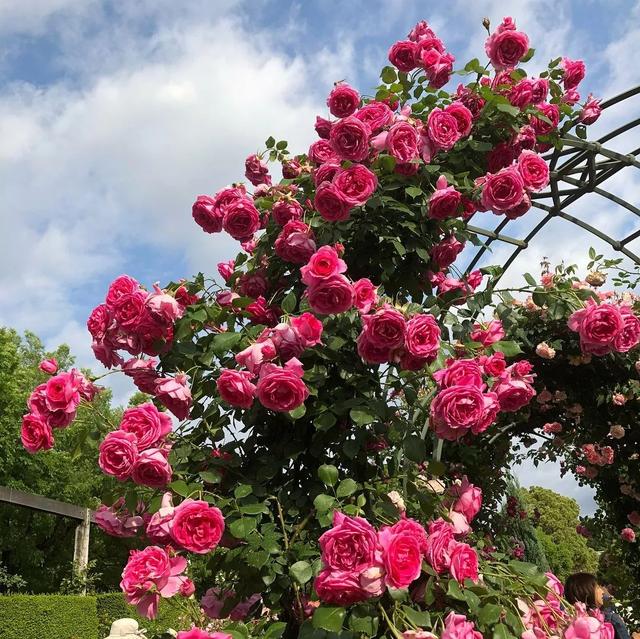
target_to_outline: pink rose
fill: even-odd
[[[232,237],[239,241],[244,241],[252,237],[260,229],[260,218],[259,213],[251,199],[247,197],[238,198],[227,206],[224,216],[223,223],[223,229]]]
[[[391,156],[401,163],[408,163],[419,157],[419,147],[420,137],[415,127],[407,122],[398,122],[390,128],[386,137],[386,148]]]
[[[309,348],[321,343],[321,338],[323,331],[323,326],[322,322],[309,312],[305,312],[300,317],[291,317],[290,324],[302,340],[305,348]]]
[[[377,302],[377,289],[370,280],[366,278],[362,278],[353,284],[353,288],[355,296],[354,306],[362,313],[369,313],[371,309]]]
[[[135,435],[137,442],[137,449],[141,451],[151,447],[171,432],[172,428],[172,422],[170,417],[165,413],[160,412],[152,403],[146,403],[128,409],[124,412],[119,426],[120,430]]]
[[[130,477],[138,457],[137,438],[135,434],[118,430],[109,433],[101,443],[99,449],[99,465],[103,472],[107,474],[115,477],[120,481],[124,481]]]
[[[627,352],[634,347],[640,342],[640,321],[629,307],[622,306],[620,309],[623,319],[624,325],[623,329],[616,337],[614,341],[614,346],[615,350],[622,353]]]
[[[346,220],[349,216],[351,206],[345,199],[343,194],[335,184],[327,182],[323,182],[317,189],[314,199],[314,207],[326,221],[333,222]]]
[[[207,616],[216,619],[224,619],[223,610],[226,606],[226,602],[230,599],[235,599],[235,593],[229,590],[223,591],[214,587],[207,590],[201,600],[201,607]],[[226,616],[228,618],[235,621],[242,621],[246,619],[249,613],[261,599],[261,595],[257,593],[235,605]]]
[[[562,97],[562,102],[571,106],[573,106],[580,101],[580,94],[574,89],[568,89]]]
[[[51,378],[46,382],[45,389],[45,399],[48,410],[53,411],[61,411],[65,413],[74,413],[80,402],[80,387],[79,378],[71,372],[62,372]]]
[[[425,359],[427,361],[433,361],[437,357],[440,344],[441,331],[436,319],[432,315],[426,314],[416,314],[406,323],[405,338],[405,347],[411,355]]]
[[[563,57],[561,65],[563,72],[563,82],[565,90],[575,89],[582,80],[584,79],[586,70],[584,62],[581,60],[570,60],[569,58]]]
[[[238,280],[239,292],[246,297],[251,297],[255,299],[266,294],[269,284],[264,271],[260,270],[244,273]]]
[[[289,412],[302,405],[308,396],[309,392],[302,379],[303,371],[298,360],[292,359],[283,368],[270,363],[263,365],[257,386],[257,395],[259,400],[265,408],[279,412]]]
[[[301,336],[290,324],[284,323],[279,323],[268,333],[272,341],[281,360],[286,361],[299,356],[305,351],[305,343]]]
[[[400,72],[408,73],[416,68],[416,58],[417,48],[415,42],[408,40],[403,41],[399,41],[392,45],[388,53],[388,58],[392,65],[396,67]]]
[[[300,269],[302,282],[308,286],[314,285],[328,278],[344,273],[347,269],[346,263],[340,258],[335,248],[328,245],[320,247],[311,257],[308,263]]]
[[[393,118],[393,112],[386,103],[378,101],[371,101],[358,110],[354,116],[368,125],[372,133],[377,133],[386,125],[390,123]]]
[[[87,321],[87,327],[92,337],[97,340],[103,339],[111,323],[112,318],[111,313],[106,304],[101,304],[93,309]]]
[[[458,127],[458,131],[461,137],[465,137],[469,135],[471,131],[473,122],[473,114],[462,102],[455,102],[445,107],[444,112],[454,117],[457,122]]]
[[[532,104],[538,104],[545,101],[547,98],[549,90],[549,81],[545,78],[533,78],[532,95]]]
[[[327,105],[332,115],[338,118],[345,118],[353,114],[356,110],[360,102],[360,96],[358,92],[349,85],[343,83],[339,83],[334,86],[327,99]]]
[[[33,454],[41,450],[48,450],[52,448],[54,444],[54,439],[51,426],[48,425],[44,417],[40,415],[30,413],[23,416],[21,430],[21,440],[24,447],[29,453]]]
[[[440,518],[430,523],[428,536],[425,549],[425,556],[428,562],[435,571],[440,574],[449,569],[451,559],[450,552],[450,548],[456,543],[454,537],[454,526]]]
[[[263,185],[261,184],[271,185],[271,178],[269,174],[269,170],[267,165],[257,154],[252,154],[247,157],[245,161],[245,176],[254,186]]]
[[[464,243],[459,241],[454,235],[450,235],[438,243],[431,249],[430,256],[438,269],[444,269],[448,267],[453,263],[464,248]]]
[[[299,176],[302,172],[302,167],[298,159],[294,158],[290,160],[282,160],[282,174],[285,179],[294,179]]]
[[[255,374],[259,373],[261,367],[264,362],[270,361],[276,357],[277,352],[272,340],[267,338],[263,341],[254,343],[242,351],[235,355],[235,359],[238,364],[247,368],[250,373]]]
[[[147,524],[146,529],[146,535],[149,540],[156,544],[163,545],[170,545],[173,541],[171,532],[175,510],[172,500],[172,493],[168,492],[163,495],[161,506],[157,512],[152,515]]]
[[[332,127],[329,140],[332,148],[342,160],[350,160],[356,162],[360,162],[366,159],[369,153],[369,139],[371,132],[367,124],[363,122],[354,116],[349,116],[335,123]]]
[[[406,588],[421,575],[422,553],[419,538],[408,530],[397,529],[393,526],[385,526],[380,531],[378,537],[383,552],[382,556],[386,573],[385,578],[387,584],[394,588]]]
[[[492,391],[497,395],[501,410],[507,412],[514,412],[528,404],[535,395],[535,391],[531,385],[526,382],[521,380],[504,378],[500,380],[492,387]]]
[[[335,188],[342,196],[342,200],[352,207],[361,206],[365,204],[377,187],[378,182],[375,174],[365,166],[360,164],[354,164],[346,169],[339,169],[332,181]]]
[[[505,142],[500,142],[486,155],[487,163],[487,169],[489,173],[496,173],[502,169],[511,165],[516,156],[517,150],[512,144]],[[535,134],[534,136],[534,146],[535,144]]]
[[[488,356],[481,357],[481,365],[485,373],[486,374],[493,377],[498,377],[506,370],[506,363],[504,353],[498,352]]]
[[[600,100],[593,98],[591,94],[590,94],[582,110],[579,115],[579,121],[586,125],[592,125],[600,116],[602,109],[600,105]]]
[[[274,220],[278,225],[283,226],[290,220],[298,220],[302,218],[304,210],[297,200],[287,200],[283,199],[275,202],[271,211],[271,214]]]
[[[437,150],[441,149],[446,151],[450,150],[461,137],[459,129],[458,120],[455,116],[436,106],[429,114],[427,121],[427,130],[428,138]]]
[[[108,308],[113,310],[114,304],[122,297],[137,292],[139,289],[139,283],[132,277],[125,275],[121,275],[114,280],[110,285],[106,297],[105,302]]]
[[[496,212],[505,212],[515,207],[521,203],[525,195],[525,186],[524,181],[518,169],[514,166],[509,166],[494,174],[487,174],[483,187],[481,197],[482,206],[486,209]]]
[[[179,631],[177,634],[177,639],[232,639],[232,635],[222,632],[209,632],[195,627],[190,630],[186,631]]]
[[[314,126],[315,130],[320,138],[324,140],[328,140],[332,124],[329,120],[316,115],[316,121]]]
[[[530,123],[537,135],[547,135],[553,132],[557,128],[560,117],[560,113],[558,105],[554,104],[542,103],[536,106],[541,112],[550,122],[545,121],[535,116],[530,116]]]
[[[336,571],[344,571],[361,572],[375,563],[376,555],[379,551],[378,536],[372,525],[361,517],[350,517],[336,510],[333,517],[333,527],[321,535],[319,542],[324,567]]]
[[[217,233],[222,231],[223,225],[223,213],[216,205],[215,199],[205,195],[199,195],[192,207],[192,215],[195,222],[207,233]]]
[[[609,622],[605,622],[601,611],[592,610],[587,613],[584,604],[578,602],[576,605],[576,616],[564,631],[564,635],[565,639],[613,639],[615,632],[613,627]]]
[[[295,264],[305,264],[310,258],[316,250],[316,246],[313,232],[309,226],[301,221],[297,220],[289,220],[285,225],[275,242],[275,251],[278,256],[285,261]]]
[[[121,327],[133,331],[139,330],[147,316],[146,302],[147,294],[141,290],[136,291],[136,292],[119,297],[113,305],[113,311],[115,319]]]
[[[52,358],[41,361],[38,367],[42,372],[52,375],[56,373],[58,369],[58,364],[56,358]]]
[[[462,194],[456,190],[453,186],[448,186],[445,176],[440,176],[436,183],[436,189],[429,199],[428,214],[430,218],[440,220],[458,216],[461,212]]]
[[[191,392],[187,384],[187,379],[186,375],[181,373],[172,378],[160,378],[156,381],[155,388],[155,394],[157,399],[181,421],[188,418],[192,401]]]
[[[620,535],[622,540],[629,543],[634,543],[636,539],[636,535],[633,529],[627,527],[622,530]]]
[[[133,481],[137,484],[154,488],[164,488],[171,480],[173,472],[171,467],[167,459],[167,451],[157,448],[151,448],[140,453],[135,463],[131,477]]]
[[[353,287],[347,278],[342,275],[334,275],[320,281],[309,288],[307,292],[309,304],[314,312],[323,315],[337,314],[349,310],[353,305],[355,297]]]
[[[388,362],[391,356],[391,352],[389,348],[375,344],[370,338],[368,331],[362,331],[357,340],[357,352],[364,362],[370,364],[379,364]]]
[[[175,507],[171,529],[171,536],[180,547],[198,554],[206,554],[216,548],[219,543],[225,528],[224,518],[220,510],[204,501],[185,499],[181,504]]]
[[[310,161],[319,164],[332,163],[341,159],[328,140],[321,139],[311,144],[308,151],[308,157]]]
[[[508,92],[507,97],[512,105],[522,109],[532,103],[533,99],[533,81],[528,78],[524,78],[512,87]]]
[[[478,577],[478,559],[476,551],[468,544],[455,542],[450,549],[450,555],[451,559],[449,569],[452,577],[462,585],[467,578],[477,583]]]
[[[518,63],[527,53],[529,49],[529,40],[526,34],[515,30],[515,23],[509,18],[505,18],[502,23],[493,34],[489,36],[485,43],[485,51],[495,69],[498,70],[507,69],[516,67]]]
[[[163,324],[172,324],[178,319],[182,317],[184,313],[184,308],[178,302],[175,297],[168,294],[164,291],[156,284],[154,284],[154,292],[148,295],[145,302],[147,309],[152,317]]]
[[[218,262],[217,267],[218,272],[222,278],[226,283],[231,278],[234,273],[235,267],[235,260],[230,260],[226,262]]]
[[[628,519],[631,524],[635,526],[640,526],[640,513],[637,511],[633,511],[628,515]]]
[[[452,506],[453,510],[462,514],[466,517],[467,521],[471,522],[481,509],[482,501],[482,489],[469,482],[465,475],[460,483],[454,483],[449,490],[450,495],[455,499]]]
[[[157,546],[150,546],[142,550],[131,550],[127,564],[123,571],[120,586],[128,603],[137,607],[138,614],[151,619],[156,617],[160,597],[171,597],[178,593],[185,579],[181,574],[185,569],[187,565],[186,559],[177,556],[171,557],[166,550]]]
[[[545,574],[547,578],[547,587],[550,592],[560,597],[564,596],[564,586],[562,582],[551,572],[546,572]]]
[[[406,322],[404,315],[395,309],[389,306],[385,306],[374,313],[370,315],[365,315],[362,317],[363,331],[367,333],[367,339],[377,348],[390,350],[402,345],[404,341]]]
[[[535,148],[537,140],[535,130],[529,125],[523,125],[516,135],[512,138],[511,143],[512,146],[508,148],[526,150],[531,150]],[[496,171],[489,169],[491,173]]]
[[[458,386],[452,386],[439,391],[431,406],[431,426],[439,437],[451,441],[455,441],[469,432],[477,435],[483,432],[494,422],[500,407],[495,393],[483,393],[478,387]]]
[[[332,182],[333,179],[338,171],[341,170],[341,165],[336,161],[334,162],[327,162],[317,167],[312,173],[313,180],[315,185],[318,186],[325,182]]]
[[[314,588],[317,593],[319,598],[323,603],[334,604],[340,606],[347,606],[359,602],[364,601],[372,596],[361,586],[360,579],[360,575],[351,571],[336,571],[329,569],[325,569],[319,573],[314,582]]]
[[[95,522],[103,532],[111,536],[121,538],[128,538],[135,537],[144,524],[142,516],[132,516],[124,506],[124,499],[121,498],[109,507],[102,503],[95,512]]]
[[[445,621],[445,626],[440,639],[482,639],[482,634],[475,629],[474,623],[468,620],[465,615],[454,613],[456,612],[450,612]]]
[[[154,394],[155,390],[155,383],[159,376],[156,370],[157,360],[151,359],[145,359],[131,358],[122,364],[122,370],[124,374],[131,378],[138,389],[142,392],[149,394]]]
[[[469,337],[474,341],[480,343],[486,347],[503,339],[505,335],[504,329],[501,320],[493,320],[485,325],[475,323]]]
[[[473,386],[482,389],[484,385],[481,368],[477,361],[473,359],[461,359],[448,361],[446,367],[434,373],[434,378],[439,387],[444,388],[457,385],[464,386]]]
[[[485,100],[476,92],[470,88],[460,84],[457,88],[454,98],[470,110],[473,120],[476,120],[479,116],[485,104]]]
[[[619,308],[612,304],[604,303],[598,304],[592,300],[588,300],[584,309],[575,312],[569,317],[568,326],[571,330],[579,333],[582,352],[597,355],[603,355],[614,350],[616,340],[625,328],[625,320]]]
[[[518,170],[523,180],[526,189],[532,191],[539,191],[546,187],[549,183],[549,169],[545,160],[533,151],[523,150],[517,161]]]
[[[251,381],[253,377],[253,373],[248,371],[240,371],[232,369],[224,369],[221,373],[217,381],[217,389],[222,399],[226,402],[233,406],[248,409],[253,405],[256,387]]]

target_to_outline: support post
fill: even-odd
[[[76,528],[75,534],[74,555],[74,569],[80,575],[86,575],[86,571],[88,566],[89,554],[90,527],[91,519],[91,510],[85,509],[83,518],[81,522]],[[86,596],[86,584],[82,589],[82,594]]]

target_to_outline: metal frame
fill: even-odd
[[[582,219],[570,214],[567,209],[586,193],[594,193],[611,201],[640,218],[640,208],[605,190],[601,185],[608,179],[629,165],[640,170],[640,147],[627,154],[618,153],[606,147],[606,143],[640,125],[640,118],[636,118],[605,135],[596,141],[586,141],[572,135],[562,137],[563,150],[555,150],[545,156],[550,166],[550,184],[548,190],[532,195],[532,206],[546,212],[544,217],[522,240],[501,233],[511,220],[504,217],[493,230],[470,225],[466,226],[469,230],[488,239],[478,250],[467,267],[467,273],[477,265],[493,243],[497,241],[516,247],[503,264],[503,272],[507,270],[524,249],[529,247],[530,243],[552,218],[561,218],[589,232],[608,244],[616,251],[621,253],[636,264],[640,265],[640,257],[628,248],[629,243],[640,237],[640,219],[635,230],[620,240],[611,237]],[[601,103],[602,110],[640,94],[640,85]]]

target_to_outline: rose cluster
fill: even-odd
[[[110,506],[103,504],[100,505],[95,512],[95,523],[100,527],[102,531],[111,536],[122,538],[128,538],[137,536],[139,532],[143,530],[146,522],[150,519],[150,515],[145,512],[145,505],[141,502],[133,515],[125,506],[125,500],[121,497]]]

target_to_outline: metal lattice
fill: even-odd
[[[639,147],[624,155],[607,147],[607,143],[640,125],[640,118],[636,118],[608,133],[596,141],[586,141],[572,135],[563,136],[563,147],[561,151],[555,150],[545,156],[550,165],[550,184],[547,190],[533,195],[532,206],[545,212],[544,217],[521,240],[502,233],[511,220],[505,218],[492,230],[468,224],[469,230],[487,239],[472,258],[466,270],[471,271],[478,264],[494,242],[501,242],[515,247],[502,266],[505,272],[522,251],[528,248],[533,240],[550,220],[560,218],[592,234],[640,266],[640,257],[630,250],[629,244],[640,236],[640,218],[635,226],[634,230],[621,239],[615,239],[594,226],[570,213],[569,209],[585,194],[594,193],[640,217],[640,208],[601,187],[605,182],[626,167],[640,168]],[[600,104],[603,110],[640,94],[640,85]]]

